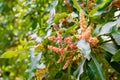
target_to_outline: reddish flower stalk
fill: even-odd
[[[49,48],[52,52],[53,51],[57,53],[61,53],[66,52],[64,48],[59,48],[52,46],[48,45],[48,50]]]
[[[75,36],[79,41],[82,37],[82,35],[75,35]]]
[[[68,37],[64,39],[64,43],[66,43],[71,44],[72,42],[73,37]]]
[[[58,32],[57,35],[58,44],[62,43],[62,38],[63,38],[60,32]]]
[[[80,13],[80,18],[79,25],[80,23],[81,32],[84,32],[85,31],[87,26],[86,25],[85,17],[82,11]]]
[[[64,70],[70,65],[73,55],[71,53],[69,57],[68,57],[66,62],[64,66],[63,65],[63,70]]]
[[[57,62],[58,63],[62,62],[64,58],[64,53],[60,53],[60,56]]]
[[[48,37],[48,39],[55,42],[57,39],[55,36],[52,36]]]
[[[73,43],[72,43],[70,44],[69,45],[70,49],[75,49],[76,47],[77,46]]]
[[[67,7],[68,7],[68,11],[71,12],[72,11],[69,3],[68,0],[64,0]]]

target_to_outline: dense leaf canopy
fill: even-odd
[[[0,0],[0,37],[1,35],[0,42],[0,80],[119,80],[120,78],[120,9],[119,11],[120,5],[120,0]]]

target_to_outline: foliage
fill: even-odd
[[[7,80],[65,80],[119,80],[120,76],[120,63],[119,65],[120,57],[120,14],[114,15],[115,13],[119,11],[119,4],[120,0],[74,0],[25,0],[0,0],[0,37],[1,35],[0,44],[0,79]]]

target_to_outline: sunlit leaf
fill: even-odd
[[[117,44],[118,45],[120,46],[120,33],[118,32],[116,33],[114,33],[112,34],[113,38]]]
[[[113,22],[109,22],[107,23],[103,26],[102,27],[100,31],[99,35],[111,33],[113,28],[114,27],[118,24],[120,24],[120,18],[117,19],[117,20]]]
[[[91,50],[90,45],[87,41],[83,40],[79,40],[81,41],[78,41],[77,46],[81,51],[85,58],[88,58],[86,59],[90,60],[90,56]]]
[[[79,80],[80,76],[84,71],[84,64],[86,60],[85,58],[81,63],[78,68],[74,73],[76,76],[78,73],[77,80]]]
[[[90,17],[94,17],[102,14],[102,13],[106,13],[107,11],[108,10],[104,10],[108,7],[108,4],[109,6],[112,1],[113,0],[97,0],[96,3],[96,7],[92,10],[91,11],[89,14]]]
[[[73,6],[76,10],[77,8],[77,11],[80,11],[80,6],[78,4],[76,0],[72,0],[73,2]]]
[[[115,44],[111,43],[106,43],[101,46],[105,51],[106,51],[112,54],[115,54],[117,50],[117,48]]]
[[[31,48],[30,51],[30,63],[28,64],[28,68],[26,70],[27,73],[29,73],[28,80],[30,80],[34,75],[34,70],[40,65],[39,62],[39,61],[41,58],[42,53],[41,52],[39,53],[35,56],[34,53],[34,48]]]
[[[11,51],[13,50],[9,51],[8,51],[2,54],[1,57],[2,58],[11,58],[16,56],[17,55],[17,51]]]

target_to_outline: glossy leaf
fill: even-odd
[[[88,65],[94,73],[95,73],[97,74],[93,74],[96,76],[96,80],[105,80],[104,76],[102,72],[101,66],[96,58],[94,54],[92,54],[92,57],[93,61],[91,61],[89,65]]]
[[[103,26],[102,27],[99,34],[100,35],[111,33],[113,28],[114,27],[118,24],[120,24],[120,19],[119,17],[116,21],[107,23]]]
[[[120,33],[118,32],[116,33],[114,33],[112,34],[113,38],[117,44],[118,45],[120,46]]]
[[[117,50],[117,48],[115,44],[111,43],[106,43],[101,46],[105,51],[106,51],[112,54],[115,54]]]
[[[78,41],[77,46],[81,51],[85,58],[88,58],[86,59],[90,60],[90,56],[91,50],[90,45],[87,41],[83,40],[79,40],[81,41]]]
[[[97,0],[97,2],[96,7],[92,10],[91,11],[89,14],[90,17],[92,17],[100,15],[103,13],[107,12],[107,10],[104,10],[109,6],[107,5],[111,5],[109,4],[113,1],[111,0]]]
[[[96,80],[94,72],[92,69],[91,67],[90,69],[90,63],[85,64],[87,65],[86,68],[87,68],[86,72],[89,77],[90,80]]]
[[[79,80],[80,76],[84,71],[84,66],[86,59],[84,59],[81,63],[78,68],[74,73],[76,76],[78,73],[77,80]]]

